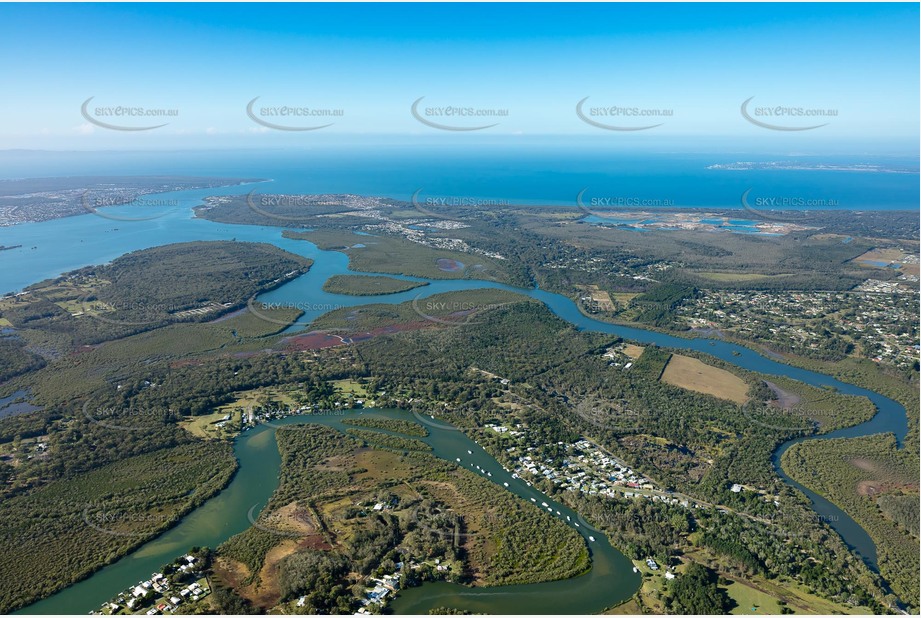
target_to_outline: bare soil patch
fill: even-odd
[[[674,354],[670,358],[661,377],[663,382],[689,390],[713,396],[740,404],[748,402],[748,385],[741,379],[728,371],[708,365],[695,358]]]

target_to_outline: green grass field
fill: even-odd
[[[781,606],[776,598],[772,596],[745,584],[735,581],[726,588],[728,595],[737,603],[736,607],[732,609],[730,613],[734,615],[777,614],[781,613]]]
[[[332,380],[331,382],[336,389],[343,394],[352,395],[356,397],[368,397],[368,393],[365,386],[362,382],[352,379]]]
[[[181,422],[180,426],[196,436],[203,438],[220,438],[232,436],[240,426],[240,412],[235,410],[221,411],[211,414],[193,417],[186,421]],[[215,424],[222,421],[228,414],[232,417],[225,426],[219,427]]]

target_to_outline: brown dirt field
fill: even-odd
[[[304,535],[311,535],[318,532],[318,526],[309,510],[299,506],[297,502],[293,502],[265,516],[264,521],[261,517],[260,523],[267,528],[281,532]]]
[[[674,354],[669,361],[661,377],[661,381],[678,387],[728,400],[738,404],[742,404],[748,401],[748,385],[742,380],[728,371],[708,365],[695,358]]]
[[[595,286],[590,286],[590,292],[592,300],[599,306],[599,308],[605,311],[615,311],[615,305],[607,291],[600,290]]]
[[[266,555],[265,561],[255,582],[238,591],[243,596],[248,599],[257,607],[268,608],[276,606],[282,597],[279,584],[279,565],[282,560],[298,550],[300,544],[293,540],[285,540],[270,550]]]
[[[250,575],[249,569],[242,563],[219,555],[215,561],[213,569],[217,579],[231,588],[235,590],[239,590],[241,585]]]
[[[897,248],[890,247],[888,248],[874,248],[859,256],[853,259],[855,262],[874,261],[878,261],[882,262],[900,260],[905,254]]]
[[[303,539],[298,542],[298,549],[309,549],[325,551],[329,551],[333,549],[333,546],[326,542],[322,535],[312,535]]]
[[[623,349],[624,354],[630,358],[634,360],[638,359],[642,353],[645,348],[634,344],[626,344]]]
[[[915,478],[904,472],[893,470],[884,463],[865,457],[850,458],[849,463],[862,470],[878,478],[866,478],[858,482],[855,487],[857,494],[863,496],[877,496],[881,494],[897,490],[912,491],[917,491],[918,484]]]
[[[885,490],[885,484],[880,481],[866,480],[864,481],[860,481],[857,485],[857,493],[862,496],[877,496]]]
[[[298,540],[290,539],[284,540],[267,552],[265,561],[254,583],[245,586],[241,585],[250,575],[248,568],[241,563],[222,557],[218,558],[214,567],[216,575],[242,596],[258,607],[268,609],[277,605],[281,598],[279,582],[279,565],[287,557],[300,550],[309,549],[327,550],[331,549],[320,536],[315,535]]]

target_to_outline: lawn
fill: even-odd
[[[781,606],[776,598],[766,593],[738,581],[734,581],[726,589],[729,596],[736,602],[737,606],[729,612],[734,615],[773,614],[779,614],[781,610]]]
[[[351,395],[362,398],[368,398],[368,393],[365,384],[360,381],[352,379],[343,379],[341,380],[335,380],[331,381],[332,385],[340,392],[344,394]]]
[[[732,582],[724,588],[737,605],[730,613],[735,615],[780,614],[780,608],[785,605],[795,614],[857,614],[863,612],[859,608],[825,599],[807,590],[804,586],[787,578],[769,579],[762,576],[755,576],[748,580],[733,579],[725,573],[719,574]],[[702,563],[707,563],[716,557],[707,550],[695,549],[685,553],[685,558]],[[684,569],[679,567],[679,573]],[[753,612],[752,607],[758,607]]]
[[[188,420],[181,421],[179,426],[188,431],[195,436],[203,438],[220,438],[233,435],[240,426],[240,411],[222,410],[211,414],[192,417]],[[218,428],[215,424],[222,421],[227,414],[231,415],[230,421],[225,425]]]

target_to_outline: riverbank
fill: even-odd
[[[869,390],[853,387],[828,376],[809,371],[800,371],[778,362],[766,359],[752,350],[735,344],[702,339],[685,339],[663,333],[657,333],[641,328],[609,325],[581,315],[570,299],[538,290],[525,290],[483,281],[449,281],[441,280],[429,286],[421,293],[425,296],[451,290],[468,290],[484,287],[504,289],[539,300],[548,306],[553,313],[581,329],[612,334],[632,340],[680,349],[688,349],[720,358],[727,362],[755,371],[777,375],[786,375],[817,386],[832,386],[849,394],[864,395],[877,395]],[[261,297],[274,303],[298,305],[305,298],[321,298],[348,306],[356,306],[367,301],[329,295],[323,296],[322,285],[330,275],[348,272],[345,256],[321,251],[302,241],[283,241],[285,248],[316,257],[317,262],[308,274],[298,278]],[[908,429],[900,427],[899,414],[904,422],[904,413],[895,402],[889,401],[894,407],[890,407],[879,395],[876,402],[880,412],[870,422],[851,428],[859,435],[880,431],[892,431],[900,440]],[[391,304],[410,300],[412,295],[401,293],[381,298],[380,302]],[[298,327],[303,328],[316,314],[303,317]],[[322,303],[316,303],[316,312],[322,313],[330,309]],[[841,516],[828,516],[828,522],[842,521]],[[261,238],[258,228],[251,226],[254,238]],[[240,233],[236,228],[222,233]],[[802,489],[811,499],[814,495]],[[838,530],[844,536],[850,532]]]

